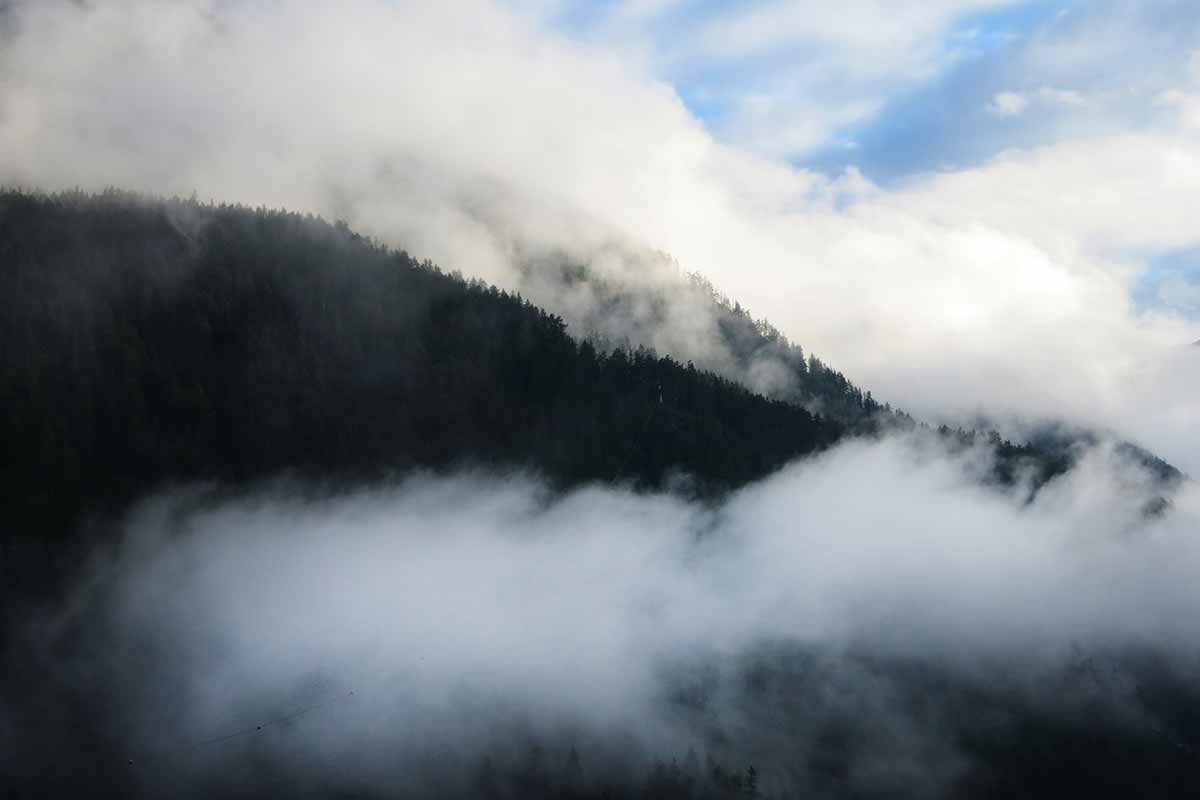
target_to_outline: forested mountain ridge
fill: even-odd
[[[706,496],[742,485],[844,436],[914,422],[856,387],[693,276],[691,298],[714,308],[725,351],[748,367],[765,363],[788,370],[768,399],[728,379],[640,345],[569,336],[564,320],[521,297],[440,269],[317,218],[288,212],[147,198],[113,190],[96,196],[78,192],[50,196],[18,191],[0,192],[0,448],[8,455],[0,471],[3,536],[70,530],[87,511],[120,509],[127,500],[167,483],[212,479],[237,483],[290,472],[333,481],[371,479],[416,468],[479,467],[528,470],[560,488],[598,480],[661,488],[685,476],[691,491]],[[993,477],[1007,483],[1029,468],[1038,484],[1070,467],[1073,438],[1017,446],[993,434],[943,429],[940,433],[966,446],[985,439],[996,453]],[[627,291],[599,282],[582,267],[561,267],[562,275],[588,281],[595,308],[623,321],[633,301]],[[1168,479],[1177,475],[1170,466],[1142,452],[1146,463]],[[651,324],[670,298],[659,295],[644,318]]]
[[[997,433],[993,422],[981,418],[968,427],[930,426],[855,385],[839,371],[790,340],[767,319],[757,318],[738,302],[730,300],[699,273],[683,271],[666,253],[635,253],[624,247],[614,247],[611,253],[601,252],[598,259],[616,264],[605,272],[559,251],[520,259],[521,287],[541,305],[561,311],[571,330],[602,347],[648,347],[695,361],[696,365],[744,385],[767,397],[798,405],[842,423],[848,433],[870,435],[895,429],[934,432],[953,449],[981,445],[989,447],[995,462],[988,479],[1007,485],[1028,475],[1036,488],[1071,468],[1081,453],[1107,439],[1117,439],[1116,450],[1170,488],[1184,476],[1168,462],[1132,443],[1063,422],[1043,422],[1028,428],[1028,440],[1017,444]]]
[[[573,331],[601,343],[648,347],[694,361],[698,366],[743,384],[770,397],[806,407],[858,430],[872,430],[881,425],[911,426],[915,421],[907,414],[880,401],[847,379],[845,375],[794,343],[766,319],[755,318],[748,309],[724,295],[702,274],[685,272],[664,253],[635,254],[620,249],[610,260],[637,262],[636,271],[653,275],[635,285],[607,274],[562,252],[520,260],[521,287],[536,303],[562,313]]]
[[[766,319],[754,317],[749,310],[721,293],[703,274],[685,272],[665,253],[635,253],[626,246],[600,252],[597,260],[610,263],[607,270],[598,269],[562,251],[518,257],[521,289],[538,304],[562,314],[572,332],[602,346],[647,347],[693,361],[697,366],[747,386],[769,398],[798,405],[844,424],[848,433],[870,435],[894,429],[934,431],[953,447],[985,445],[992,449],[996,465],[990,477],[1006,485],[1032,467],[1035,487],[1066,471],[1082,452],[1107,439],[1115,439],[1117,451],[1168,486],[1184,478],[1175,467],[1147,450],[1118,437],[1058,421],[1045,421],[1029,426],[1025,443],[1015,443],[998,434],[992,421],[981,417],[966,427],[931,426],[856,386],[841,372],[792,341]]]
[[[425,470],[527,471],[557,490],[599,481],[641,488],[674,488],[708,500],[770,473],[791,459],[894,424],[923,427],[875,400],[693,277],[698,294],[726,310],[721,335],[746,363],[791,356],[799,379],[771,399],[692,363],[603,336],[572,336],[564,319],[518,295],[440,269],[310,215],[109,192],[98,195],[0,192],[0,548],[0,599],[26,601],[53,577],[88,573],[74,556],[96,544],[80,521],[123,511],[133,499],[171,484],[209,481],[254,495],[260,480],[293,475],[342,488]],[[1063,703],[1042,705],[1027,686],[962,677],[936,659],[768,640],[744,656],[711,653],[663,683],[663,706],[706,747],[703,761],[684,747],[625,762],[606,759],[604,742],[534,737],[439,765],[438,797],[711,798],[809,796],[896,796],[894,784],[920,786],[935,757],[921,748],[890,750],[912,739],[907,714],[969,756],[946,796],[1144,795],[1146,785],[1182,787],[1194,770],[1196,691],[1148,653],[1124,661],[1080,651],[1035,685]],[[160,769],[159,750],[128,752],[124,712],[103,665],[112,663],[141,683],[145,640],[131,639],[132,660],[113,657],[88,665],[77,654],[114,649],[103,593],[72,601],[87,612],[47,636],[34,624],[40,659],[28,657],[28,639],[15,639],[3,653],[20,666],[8,729],[23,732],[17,761],[33,764],[30,787],[124,786]],[[1031,443],[1014,445],[992,432],[941,428],[936,450],[979,448],[993,457],[985,477],[1007,486],[1027,479],[1038,485],[1069,469],[1085,431],[1047,430]],[[263,723],[211,727],[197,741],[246,743],[254,790],[287,777],[256,749],[296,718],[280,712]],[[169,724],[162,727],[162,749],[188,753],[161,773],[167,781],[197,750]],[[808,562],[840,538],[829,516],[818,520],[815,540],[797,561]],[[909,770],[880,783],[855,771],[882,755]],[[876,490],[856,472],[827,493],[857,498]],[[1,602],[0,636],[31,604]],[[1143,451],[1128,451],[1167,480],[1179,473]],[[68,741],[86,770],[56,771]],[[69,681],[43,681],[46,664],[69,664]],[[613,287],[615,314],[636,299]],[[290,526],[276,557],[300,546]],[[179,701],[173,690],[151,703],[156,709]],[[180,600],[187,628],[195,607]],[[860,779],[876,791],[850,793]]]
[[[566,334],[562,320],[517,296],[443,271],[309,215],[172,200],[153,201],[111,190],[103,195],[0,194],[0,258],[6,290],[0,303],[0,446],[8,455],[0,478],[6,533],[53,518],[65,530],[91,507],[112,507],[165,482],[216,478],[237,482],[289,471],[321,477],[372,477],[416,467],[495,466],[527,469],[562,487],[590,481],[626,481],[649,488],[686,473],[701,494],[738,486],[841,437],[844,425],[644,349],[603,352]]]

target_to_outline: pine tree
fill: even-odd
[[[747,767],[743,784],[744,794],[747,798],[755,798],[759,797],[759,779],[757,771],[753,765]]]

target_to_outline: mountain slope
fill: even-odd
[[[589,291],[588,314],[573,323],[593,334],[582,342],[568,335],[565,321],[519,297],[438,269],[311,216],[110,193],[47,196],[11,191],[0,195],[0,448],[11,455],[0,468],[0,531],[5,539],[66,533],[88,512],[119,509],[133,497],[173,482],[212,480],[238,483],[290,472],[327,481],[372,479],[416,468],[481,467],[532,471],[559,488],[602,480],[659,488],[686,476],[691,491],[707,496],[742,485],[845,435],[916,424],[787,341],[778,331],[722,298],[702,278],[688,278],[686,297],[636,293],[571,266],[541,273]],[[965,446],[985,441],[996,455],[992,478],[1005,484],[1028,472],[1038,485],[1067,470],[1080,437],[1057,436],[1018,446],[991,434],[943,429],[940,434]],[[714,322],[715,338],[695,349],[700,368],[643,346],[661,331],[674,301]],[[1141,451],[1131,451],[1166,480],[1179,477],[1173,468]],[[732,382],[731,374],[755,383],[770,399]],[[610,350],[614,330],[631,334]]]
[[[270,610],[241,602],[296,555],[306,576],[337,574],[336,560],[351,552],[352,582],[282,579],[323,606],[349,593],[349,608],[377,604],[387,632],[411,666],[411,652],[438,652],[421,634],[411,643],[397,615],[462,627],[410,606],[387,558],[383,585],[397,587],[398,606],[379,601],[391,592],[358,594],[361,559],[377,551],[356,546],[352,527],[320,526],[318,557],[306,554],[297,518],[288,511],[275,549],[256,549],[253,523],[236,516],[214,523],[230,546],[213,563],[166,548],[162,592],[128,580],[129,566],[94,570],[72,557],[113,539],[73,535],[87,517],[174,482],[212,480],[249,489],[250,519],[262,511],[253,483],[276,475],[296,474],[336,486],[378,479],[416,469],[529,470],[557,489],[594,481],[681,487],[707,498],[767,474],[788,460],[873,428],[890,412],[833,379],[830,390],[801,378],[798,347],[792,403],[766,397],[648,348],[606,350],[569,336],[563,319],[521,299],[362,239],[343,226],[289,213],[148,199],[110,191],[102,196],[0,193],[0,655],[13,664],[0,705],[11,737],[1,769],[16,788],[44,797],[141,785],[166,788],[148,795],[255,796],[263,786],[287,786],[294,754],[275,762],[264,748],[297,714],[280,711],[263,722],[225,724],[245,710],[231,703],[189,739],[176,710],[187,703],[186,685],[157,659],[184,659],[208,682],[252,673],[264,660],[252,647],[253,670],[220,669],[229,652],[195,631],[255,631],[311,613],[268,591]],[[783,570],[787,584],[845,583],[836,562],[860,558],[870,574],[883,567],[889,636],[897,625],[901,649],[873,649],[870,634],[854,643],[772,639],[743,652],[699,649],[664,669],[660,700],[667,715],[706,748],[704,768],[695,756],[586,739],[579,748],[590,775],[581,786],[576,742],[568,730],[521,737],[523,727],[493,727],[507,746],[438,760],[426,778],[440,790],[425,796],[750,797],[759,775],[787,776],[793,796],[897,796],[896,787],[923,787],[931,767],[952,766],[922,796],[1060,796],[1082,788],[1093,796],[1180,793],[1194,770],[1193,745],[1200,740],[1195,687],[1168,648],[1097,649],[1071,644],[1070,658],[1004,650],[1008,616],[981,613],[974,586],[951,557],[971,628],[950,633],[951,641],[1000,640],[982,659],[949,657],[901,628],[906,582],[892,582],[921,558],[899,559],[894,565],[837,525],[849,506],[882,489],[879,540],[914,541],[919,556],[926,527],[892,527],[909,497],[866,472],[843,473],[834,483],[793,475],[800,482],[774,489],[790,501],[771,515],[743,517],[747,530],[767,521],[788,537],[807,527],[810,544],[795,551],[753,550],[751,564],[788,552],[803,569]],[[1039,483],[1067,469],[1084,432],[1046,432],[1031,444],[1013,445],[989,433],[940,429],[951,445],[995,456],[991,477],[1012,484],[1026,468]],[[600,604],[575,606],[558,595],[572,574],[552,559],[554,591],[517,594],[517,626],[529,607],[567,609],[570,629],[605,624],[570,609],[611,605],[606,570]],[[743,572],[736,549],[713,548],[715,604],[760,594],[760,571]],[[183,638],[114,637],[117,618],[108,599],[127,598],[139,619],[167,607],[180,613],[150,629],[180,631]],[[346,745],[381,752],[398,774],[408,769],[388,736],[425,733],[406,718]],[[733,306],[729,352],[760,353],[772,331]],[[1001,537],[982,551],[986,573],[1006,603],[1016,585]],[[204,525],[189,531],[193,497],[164,505],[177,524],[162,527],[194,545],[220,538]],[[147,698],[155,747],[137,747],[129,738],[129,697]],[[188,573],[209,574],[203,600],[227,601],[234,617],[212,617],[185,591]],[[658,590],[676,591],[657,569],[647,571],[649,630],[656,640],[663,619]],[[288,681],[252,679],[267,701],[245,719],[257,720],[291,696]],[[935,506],[955,538],[973,535],[962,503]],[[373,710],[392,701],[403,671],[359,695]],[[435,609],[456,586],[421,573],[417,594],[428,593]],[[85,587],[60,605],[40,602],[54,578]],[[337,768],[360,796],[395,796],[387,779],[377,795],[362,786],[354,760]],[[569,541],[578,511],[554,518],[555,544]],[[332,664],[297,659],[305,688]],[[738,503],[708,507],[702,525],[722,529],[720,518]],[[248,561],[239,595],[224,567]],[[773,590],[758,595],[791,619],[800,603],[778,604]],[[802,510],[817,494],[842,498],[828,509]],[[560,757],[561,771],[540,762],[547,742]],[[724,595],[719,585],[733,577],[750,593]],[[463,561],[466,582],[492,565]],[[825,400],[832,419],[797,404]],[[298,772],[316,796],[309,762]],[[198,743],[235,743],[199,754]],[[881,782],[876,765],[901,769]],[[814,495],[793,504],[800,483]],[[488,642],[501,673],[508,661]],[[589,560],[568,548],[564,563]],[[484,605],[504,593],[481,591]]]
[[[563,320],[492,287],[447,274],[310,216],[181,201],[152,201],[119,193],[46,197],[10,192],[0,196],[0,262],[4,287],[0,328],[0,449],[18,456],[6,460],[0,479],[7,534],[52,520],[65,531],[92,507],[117,507],[129,498],[172,481],[219,479],[239,482],[289,471],[327,479],[374,477],[399,470],[477,465],[532,470],[559,486],[604,480],[656,487],[685,472],[702,494],[742,484],[840,438],[844,426],[791,404],[763,398],[729,381],[644,350],[601,352],[566,335]]]
[[[1103,441],[1115,440],[1118,451],[1169,487],[1185,477],[1173,466],[1148,451],[1113,434],[1086,429],[1061,421],[1045,421],[1028,429],[1026,443],[1012,443],[998,433],[993,422],[981,417],[965,428],[931,427],[852,383],[845,375],[794,343],[766,319],[757,319],[738,303],[732,302],[700,274],[683,272],[673,260],[660,253],[636,253],[626,247],[615,247],[594,255],[601,268],[560,252],[519,256],[521,291],[541,306],[562,314],[570,330],[602,345],[643,346],[674,355],[772,398],[804,407],[842,423],[853,434],[871,434],[894,429],[934,431],[953,447],[985,445],[992,449],[996,464],[990,478],[1005,485],[1030,470],[1035,488],[1070,469],[1081,453]]]
[[[859,430],[874,430],[880,425],[912,426],[912,418],[851,383],[844,375],[794,343],[765,319],[755,319],[750,312],[720,293],[713,284],[699,274],[682,272],[676,263],[661,254],[635,254],[619,248],[613,254],[599,254],[598,260],[617,263],[608,273],[561,252],[526,257],[521,263],[519,284],[521,292],[540,305],[563,315],[571,331],[602,343],[649,347],[687,360],[770,397],[808,408]]]

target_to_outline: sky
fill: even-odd
[[[1200,6],[1175,0],[970,0],[717,3],[706,0],[461,0],[451,4],[360,0],[329,6],[292,0],[113,0],[91,3],[17,1],[0,24],[0,182],[50,188],[119,186],[324,213],[465,274],[513,285],[513,250],[544,245],[588,258],[618,239],[630,248],[665,252],[879,397],[933,422],[988,416],[1014,432],[1031,422],[1059,418],[1129,438],[1200,474],[1200,298],[1200,233],[1192,210],[1200,191]]]

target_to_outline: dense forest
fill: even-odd
[[[471,467],[526,470],[561,488],[598,480],[674,488],[707,497],[765,475],[789,460],[827,446],[846,434],[916,424],[854,385],[693,276],[687,284],[716,310],[721,340],[743,365],[765,360],[785,364],[792,377],[769,399],[724,377],[637,344],[570,336],[563,319],[516,295],[423,262],[315,217],[279,211],[146,198],[113,190],[100,195],[0,193],[0,394],[0,448],[8,455],[0,469],[0,528],[5,542],[65,535],[88,513],[120,510],[128,500],[155,487],[201,479],[239,483],[286,473],[328,481],[374,479],[411,470]],[[1049,435],[1030,445],[1014,445],[991,433],[943,429],[941,435],[964,445],[987,440],[997,451],[994,478],[1008,483],[1030,468],[1039,483],[1067,469],[1080,435]],[[630,295],[574,267],[563,274],[595,283],[600,316],[627,317]],[[1165,479],[1177,475],[1167,464],[1137,451]],[[650,320],[669,299],[651,297]]]
[[[384,481],[418,471],[526,472],[555,490],[606,482],[638,490],[662,489],[707,502],[846,437],[924,426],[867,393],[694,276],[686,282],[713,313],[723,351],[709,364],[658,352],[637,336],[614,341],[600,321],[643,313],[645,339],[671,298],[661,293],[646,303],[579,267],[564,266],[558,280],[587,281],[598,301],[594,315],[572,323],[516,294],[441,269],[310,215],[120,193],[47,195],[8,190],[0,194],[0,476],[0,575],[6,607],[57,568],[69,574],[93,522],[120,515],[130,502],[159,488],[203,482],[238,488],[282,476],[335,489]],[[964,680],[938,663],[783,643],[671,676],[662,704],[709,749],[616,758],[595,742],[530,737],[429,778],[446,797],[673,798],[793,797],[798,786],[818,796],[887,796],[898,785],[920,788],[930,776],[862,774],[873,758],[920,762],[910,731],[881,724],[890,712],[870,707],[869,686],[976,760],[948,783],[955,797],[994,797],[1071,792],[1118,796],[1179,788],[1194,771],[1197,699],[1192,684],[1152,651],[1083,654],[1027,690]],[[43,769],[27,786],[141,785],[143,765],[105,733],[105,719],[119,714],[80,683],[40,687],[36,659],[13,682],[30,688],[12,718],[81,753],[77,775]],[[1086,431],[1048,428],[1027,444],[1008,442],[992,431],[942,428],[932,431],[953,449],[986,445],[994,457],[985,480],[1040,485],[1069,469],[1079,446],[1096,440]],[[107,622],[98,610],[46,645],[56,664],[97,646]],[[784,378],[757,392],[735,381],[765,363],[784,366]],[[1167,482],[1180,477],[1172,467],[1131,445],[1119,446]],[[235,778],[213,770],[204,792],[237,795]],[[246,756],[257,785],[270,780],[270,766]],[[1111,698],[1125,684],[1138,687],[1134,700]],[[1150,721],[1129,725],[1126,704]]]
[[[438,269],[315,218],[282,212],[144,199],[126,194],[37,196],[11,192],[0,196],[0,262],[6,291],[0,303],[0,446],[8,455],[0,479],[6,533],[53,518],[65,531],[85,508],[112,507],[158,484],[216,478],[239,482],[287,471],[328,479],[374,477],[410,469],[472,466],[526,469],[562,487],[592,481],[624,481],[648,487],[687,477],[701,493],[742,484],[840,438],[845,426],[795,405],[762,397],[730,381],[642,348],[601,351],[566,334],[562,320],[515,295]]]

